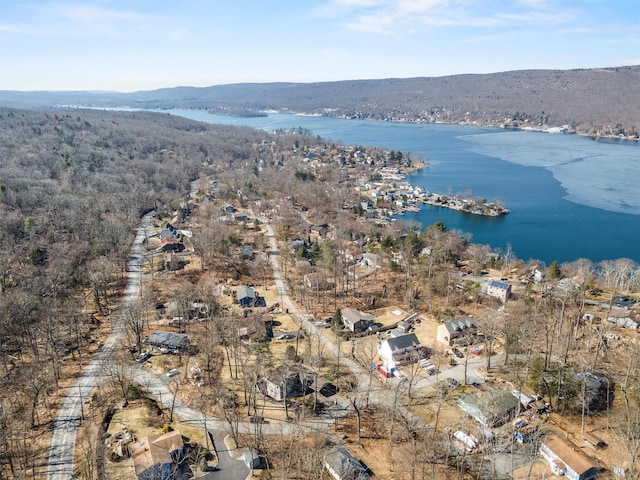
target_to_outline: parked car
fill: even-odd
[[[445,380],[448,385],[452,388],[454,388],[460,385],[458,381],[455,379],[450,377]]]
[[[295,338],[295,335],[291,333],[283,333],[276,338],[279,340],[286,340]]]
[[[144,363],[147,359],[151,357],[151,354],[148,352],[143,352],[136,358],[136,362],[139,363]]]
[[[327,328],[330,326],[330,322],[325,321],[323,320],[324,321],[319,321],[315,322],[315,326],[323,328]]]
[[[171,368],[166,374],[167,377],[172,377],[178,374],[179,373],[177,369],[175,368]]]

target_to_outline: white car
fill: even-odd
[[[171,368],[166,374],[167,377],[172,377],[178,374],[179,373],[177,369],[175,368]]]

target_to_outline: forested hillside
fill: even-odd
[[[621,135],[637,139],[640,132],[640,66],[576,70],[535,70],[476,75],[463,75],[401,79],[361,80],[313,83],[264,83],[221,85],[203,88],[181,87],[126,94],[111,92],[0,92],[0,103],[6,105],[30,105],[77,104],[100,106],[128,106],[144,108],[207,108],[219,113],[246,115],[269,109],[381,120],[443,122],[464,122],[513,127],[555,127],[568,126],[570,130],[591,135]]]
[[[0,257],[2,261],[0,272],[0,414],[0,478],[43,478],[34,472],[45,464],[46,448],[39,444],[57,414],[61,398],[55,392],[64,388],[99,346],[100,330],[110,327],[108,313],[114,302],[118,306],[134,229],[139,225],[141,213],[153,208],[169,212],[179,208],[199,172],[234,171],[248,158],[281,158],[278,138],[257,130],[200,124],[176,117],[157,114],[67,110],[31,111],[0,109]]]

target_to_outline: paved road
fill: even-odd
[[[426,428],[424,422],[402,406],[390,392],[390,388],[397,387],[401,393],[406,391],[407,387],[400,379],[391,378],[383,385],[372,375],[345,355],[340,353],[340,364],[347,367],[357,380],[361,392],[369,391],[369,401],[394,409],[405,418],[410,420],[415,425],[420,425]],[[322,334],[312,321],[305,320],[305,317],[288,295],[285,284],[281,277],[277,259],[277,255],[270,255],[269,259],[273,268],[274,278],[285,308],[286,307],[303,329],[312,334],[317,334],[317,337],[331,354],[338,356],[338,348],[332,341]],[[271,226],[266,224],[267,238],[272,251],[277,253],[278,249]]]
[[[102,366],[105,361],[113,357],[124,334],[124,328],[117,320],[112,327],[112,332],[96,356],[85,368],[74,385],[69,391],[63,403],[54,427],[48,461],[47,480],[67,480],[72,477],[74,465],[74,454],[77,431],[82,417],[83,405],[97,384],[97,377],[101,374]],[[128,282],[124,301],[125,305],[139,297],[142,259],[141,250],[145,231],[145,227],[149,225],[151,214],[147,214],[143,219],[142,226],[138,229],[130,252],[128,272]]]

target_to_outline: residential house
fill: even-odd
[[[306,244],[304,240],[298,239],[296,239],[291,242],[291,251],[292,253],[296,253],[300,248],[305,249],[306,249]]]
[[[460,396],[458,400],[458,406],[484,426],[490,428],[502,425],[511,419],[518,408],[519,400],[509,392],[504,390],[489,390],[478,396],[465,393]]]
[[[157,251],[165,253],[172,253],[181,252],[185,249],[185,245],[176,238],[172,237],[168,237],[161,240],[161,241]]]
[[[374,254],[370,253],[364,253],[358,258],[358,262],[357,266],[364,268],[370,269],[374,268],[378,268],[382,263],[379,255]]]
[[[449,346],[455,344],[470,344],[475,343],[477,332],[477,324],[473,318],[467,317],[443,323],[437,327],[436,340]]]
[[[577,397],[577,401],[582,405],[590,412],[596,412],[606,410],[610,407],[613,401],[614,393],[614,389],[608,377],[603,374],[596,372],[588,372],[575,374],[574,385],[574,390],[578,393]]]
[[[188,350],[191,344],[188,336],[184,334],[166,331],[155,331],[145,341],[146,344],[159,348],[165,348],[171,351],[183,351]]]
[[[267,323],[271,323],[272,317],[270,316],[261,317],[259,316],[250,315],[238,320],[238,327],[237,329],[238,337],[242,339],[248,339],[254,335],[259,333],[264,334],[268,334]]]
[[[238,290],[237,295],[237,300],[239,305],[244,308],[251,307],[255,306],[256,302],[257,295],[251,287],[247,286],[243,286]]]
[[[199,318],[201,319],[209,317],[209,305],[203,302],[198,299],[194,299],[189,308],[189,318]]]
[[[325,225],[312,225],[309,230],[309,235],[312,242],[314,241],[317,242],[321,240],[324,236],[328,227]]]
[[[183,455],[184,451],[184,446],[181,435],[179,431],[173,431],[160,436],[148,436],[139,441],[134,443],[131,448],[131,456],[135,472],[138,480],[165,480],[170,478],[172,474],[173,468],[179,461]]]
[[[166,223],[162,228],[160,234],[160,239],[163,240],[163,239],[172,237],[173,238],[178,238],[179,234],[178,230],[170,223]]]
[[[253,245],[243,245],[240,249],[239,255],[241,259],[245,259],[252,260],[255,258],[255,254],[253,249]]]
[[[600,465],[591,457],[569,440],[562,435],[556,433],[547,436],[541,443],[539,451],[540,455],[548,461],[554,474],[559,476],[564,475],[573,480],[588,480],[596,477],[601,470]]]
[[[232,214],[237,211],[233,205],[229,204],[226,204],[222,206],[222,211],[226,214]]]
[[[325,454],[323,465],[332,478],[336,480],[367,480],[373,478],[371,471],[364,463],[358,460],[343,446],[335,446]]]
[[[386,371],[390,372],[398,366],[404,364],[418,361],[420,352],[420,343],[415,333],[411,333],[405,335],[389,338],[379,343],[378,348],[378,353],[384,362]]]
[[[374,325],[374,319],[373,315],[362,312],[354,308],[348,308],[350,307],[341,309],[342,320],[345,326],[351,331],[356,333],[366,331],[370,327]]]
[[[173,253],[170,253],[165,256],[164,261],[164,267],[166,271],[175,271],[180,270],[184,268],[188,262],[182,258],[178,256]]]
[[[492,280],[489,284],[487,288],[487,295],[497,298],[505,303],[511,294],[511,285],[507,283]]]
[[[266,379],[265,385],[267,395],[277,401],[283,401],[287,398],[300,396],[306,393],[308,385],[312,382],[308,378],[307,372],[300,367],[285,365],[281,365],[271,372]]]

